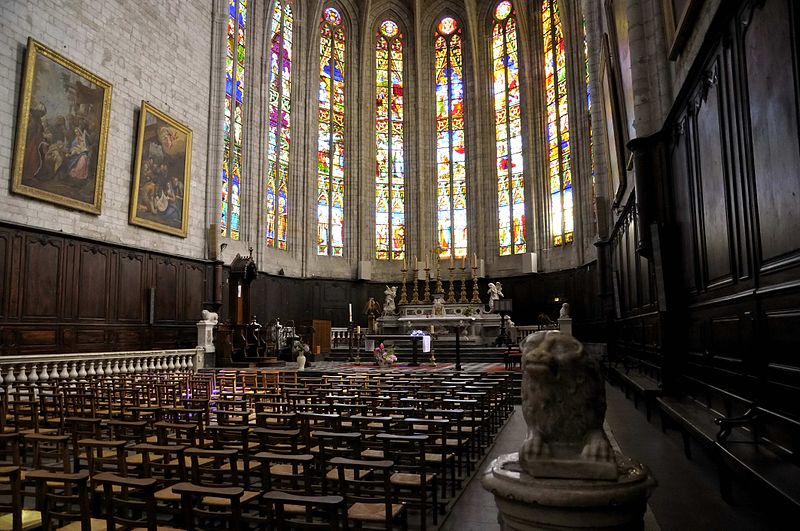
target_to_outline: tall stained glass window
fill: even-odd
[[[317,205],[318,229],[318,244],[317,251],[318,255],[343,256],[344,198],[344,170],[345,160],[344,141],[345,57],[346,39],[341,15],[335,8],[330,7],[324,10],[320,26],[319,136],[318,143],[318,198]]]
[[[591,112],[592,103],[590,83],[590,68],[589,61],[588,42],[586,30],[586,23],[585,18],[582,21],[584,44],[585,74],[585,79],[587,94],[587,116],[588,126],[589,152],[591,168],[592,203],[593,215],[593,221],[596,231],[597,219],[596,196],[594,155],[593,150],[593,138]]]
[[[382,23],[378,31],[376,41],[376,146],[377,150],[376,167],[376,225],[375,230],[377,259],[403,259],[405,255],[404,175],[403,48],[402,36],[396,23],[388,19]]]
[[[519,71],[516,20],[511,2],[505,0],[498,3],[495,10],[492,37],[494,104],[496,135],[498,207],[499,252],[500,256],[526,252],[525,227],[525,201],[523,171],[521,106],[520,102]]]
[[[246,42],[247,0],[229,0],[229,12],[227,28],[226,63],[226,85],[223,136],[224,153],[223,158],[220,232],[223,237],[228,236],[235,240],[239,240],[240,230],[242,147],[244,77],[245,72]]]
[[[547,118],[547,135],[549,166],[548,172],[550,196],[550,217],[552,242],[554,246],[560,246],[572,242],[574,229],[572,177],[570,162],[570,137],[568,113],[566,70],[566,54],[563,30],[556,0],[542,0],[542,12],[545,70],[546,79],[545,83]]]
[[[440,257],[462,257],[467,255],[467,227],[464,112],[463,108],[464,86],[463,88],[462,31],[454,18],[446,17],[438,24],[434,42],[435,56],[436,140],[437,166],[437,224],[438,242]]]
[[[287,250],[288,208],[288,181],[290,144],[291,80],[291,64],[293,17],[292,9],[289,2],[276,0],[272,15],[270,36],[269,111],[268,146],[268,166],[266,180],[266,246]]]

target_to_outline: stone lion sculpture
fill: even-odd
[[[528,336],[521,344],[523,355],[522,411],[527,427],[527,435],[519,453],[519,460],[524,470],[533,476],[590,479],[616,479],[617,473],[615,455],[603,430],[606,407],[605,387],[596,362],[590,358],[579,341],[558,331],[541,331]]]
[[[203,310],[202,313],[202,321],[209,323],[216,324],[218,324],[218,314],[215,312],[211,312],[207,310]]]

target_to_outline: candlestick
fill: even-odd
[[[440,260],[437,259],[436,266],[436,286],[435,293],[438,294],[443,294],[443,287],[441,279],[440,270],[439,263],[440,265]]]
[[[424,293],[423,303],[427,304],[431,302],[430,296],[429,273],[430,270],[427,266],[425,269]],[[427,263],[427,258],[426,261]]]
[[[449,268],[449,284],[448,297],[446,302],[451,304],[456,302],[455,296],[454,285],[454,269],[455,269],[452,265]]]
[[[479,304],[482,303],[479,294],[478,289],[478,285],[477,266],[471,268],[473,273],[472,277],[473,283],[473,290],[471,302]]]
[[[418,270],[416,265],[414,266],[412,279],[413,287],[411,304],[419,304],[420,302],[419,298],[418,283]],[[415,256],[415,264],[417,263]]]
[[[352,303],[350,303],[348,304],[349,312],[349,321],[347,322],[351,322],[353,321],[352,312]]]
[[[465,303],[469,302],[467,298],[466,278],[465,273],[465,268],[461,268],[461,289],[460,294],[459,303]]]
[[[406,285],[407,276],[406,275],[408,270],[407,265],[401,270],[402,275],[401,294],[399,304],[402,305],[408,304]]]

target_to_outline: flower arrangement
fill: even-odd
[[[390,366],[394,364],[397,360],[393,347],[386,349],[383,343],[380,343],[374,350],[374,355],[379,366]]]

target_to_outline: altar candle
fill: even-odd
[[[361,331],[361,329],[360,325],[358,326],[357,327],[357,335],[360,335]]]
[[[475,253],[473,253],[473,267],[477,268],[478,264],[477,259],[477,254]]]
[[[352,304],[350,303],[348,304],[349,310],[349,322],[352,322],[353,319],[352,314]]]
[[[465,269],[465,262],[466,256],[462,256],[462,261],[461,268],[464,269]]]
[[[417,255],[414,255],[414,261],[413,266],[414,264],[414,269],[416,270],[418,266],[418,262]]]
[[[426,253],[425,260],[425,269],[429,269],[429,257]]]
[[[454,267],[454,257],[453,253],[450,253],[450,269],[453,269]]]

